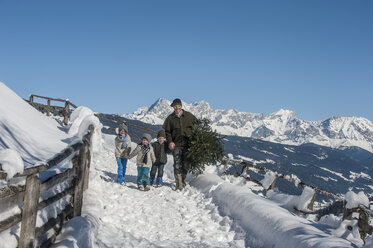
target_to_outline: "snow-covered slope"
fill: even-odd
[[[183,102],[183,108],[193,113],[199,118],[208,118],[211,122],[211,126],[221,134],[242,136],[255,138],[278,143],[293,145],[298,145],[308,143],[312,143],[335,148],[339,148],[355,146],[360,147],[373,153],[373,122],[365,118],[357,117],[332,117],[323,121],[306,121],[298,119],[294,111],[281,109],[275,113],[269,114],[259,114],[240,112],[233,109],[224,110],[212,109],[206,101],[201,101],[196,103],[190,104]],[[122,116],[127,118],[141,121],[152,124],[163,124],[164,119],[172,112],[169,100],[160,98],[151,107],[141,107],[132,114],[123,114]]]
[[[49,159],[68,145],[67,141],[70,136],[61,130],[59,123],[55,120],[42,114],[21,98],[4,84],[0,82],[0,149],[10,149],[18,152],[25,164],[25,166],[33,166],[44,162]]]

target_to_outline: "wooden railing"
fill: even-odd
[[[299,210],[294,207],[295,210],[301,213],[306,214],[316,214],[320,218],[321,211],[313,211],[314,207],[314,203],[316,198],[316,193],[324,195],[334,199],[336,203],[342,202],[343,206],[346,206],[346,203],[343,195],[339,195],[331,193],[311,185],[302,182],[295,179],[291,176],[285,175],[271,170],[267,168],[251,164],[252,163],[225,158],[222,160],[222,164],[226,166],[229,164],[232,164],[242,166],[241,173],[240,171],[239,176],[244,176],[248,180],[253,182],[261,186],[266,190],[274,189],[277,178],[280,178],[303,187],[308,187],[312,188],[315,192],[310,202],[307,207],[309,211]],[[347,220],[356,219],[358,222],[358,230],[360,234],[362,240],[364,241],[368,234],[372,236],[373,230],[373,226],[370,225],[370,218],[373,217],[373,211],[367,206],[361,205],[355,208],[349,209],[345,207],[337,214],[343,213],[343,220]],[[259,181],[249,176],[247,173],[250,168],[267,173],[267,172],[271,172],[275,175],[274,179],[270,185],[266,187]],[[349,226],[350,232],[353,227]],[[228,171],[226,168],[226,174]]]
[[[62,116],[64,125],[67,125],[70,118],[72,111],[78,107],[68,100],[61,99],[41,96],[33,94],[31,94],[28,100],[24,99],[28,102],[34,107],[41,112],[46,114],[48,117],[52,113],[53,115],[58,116]],[[103,119],[115,122],[120,124],[123,123],[130,127],[145,131],[154,134],[158,133],[153,130],[131,123],[116,118],[101,114],[96,114],[94,115],[100,119]],[[53,100],[54,101],[65,103],[63,107],[61,106],[51,105]],[[39,98],[47,100],[46,104],[34,101]],[[131,136],[137,140],[141,141],[141,137],[139,137],[132,133]],[[115,128],[107,128],[114,132],[115,134]]]
[[[242,171],[241,169],[240,175],[246,175],[246,179],[255,183],[261,186],[263,186],[261,182],[247,175],[247,173],[249,169],[250,168],[267,173],[267,172],[271,172],[275,174],[275,178],[274,179],[268,188],[264,189],[267,190],[274,189],[277,177],[278,178],[280,178],[303,187],[307,187],[312,188],[315,192],[315,194],[318,193],[335,199],[336,200],[340,200],[344,198],[342,197],[344,196],[331,193],[319,188],[305,183],[297,180],[291,176],[282,174],[264,167],[263,167],[256,165],[243,161],[234,160],[225,158],[223,161],[223,164],[228,164],[228,163],[237,165],[242,166]],[[313,199],[308,207],[312,212],[315,199],[315,195],[314,195]]]
[[[73,109],[77,108],[77,106],[71,103],[69,100],[65,99],[52,98],[31,94],[29,98],[29,100],[25,100],[28,102],[37,109],[42,112],[47,114],[48,117],[51,113],[56,116],[61,116],[65,119],[63,119],[63,122],[66,126],[68,123],[69,117]],[[40,102],[35,102],[36,98],[39,98],[47,100],[47,104],[39,103]],[[64,103],[64,106],[51,105],[52,100],[53,101],[60,102]]]
[[[138,129],[154,134],[157,134],[157,132],[151,129],[147,128],[131,123],[121,120],[117,118],[112,117],[100,114],[96,114],[94,115],[100,119],[103,119],[115,122],[115,123],[122,124],[122,123],[128,126],[128,127],[132,127]],[[136,136],[136,135],[132,133],[129,135],[139,141],[141,141],[141,137]],[[111,127],[107,128],[115,133],[115,128],[109,128]]]
[[[0,232],[4,231],[20,222],[21,222],[21,227],[19,235],[18,247],[22,248],[27,247],[49,247],[54,241],[64,222],[69,218],[81,215],[83,199],[83,191],[88,188],[88,184],[90,161],[90,149],[92,134],[94,130],[93,124],[88,127],[88,133],[84,136],[82,141],[74,144],[68,147],[45,164],[38,166],[25,169],[23,173],[15,175],[14,177],[26,177],[26,184],[21,186],[11,185],[0,189],[0,210],[3,211],[12,207],[21,206],[21,213],[12,216],[0,221]],[[70,197],[70,201],[65,208],[61,210],[56,218],[52,218],[38,228],[36,225],[37,213],[47,207],[65,197]],[[50,178],[42,183],[37,174],[54,167],[66,160],[72,160],[73,168],[67,170]],[[61,183],[68,184],[67,188],[46,199],[39,201],[41,195]],[[7,174],[3,171],[0,171],[0,179],[5,179]]]

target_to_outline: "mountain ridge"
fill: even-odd
[[[299,145],[307,143],[312,143],[333,148],[343,149],[345,147],[352,147],[356,146],[373,153],[373,122],[363,117],[344,117],[334,116],[322,121],[308,121],[300,120],[292,110],[282,109],[270,114],[240,112],[234,109],[213,109],[205,100],[190,104],[183,102],[184,109],[193,113],[199,118],[208,118],[213,129],[222,134],[260,139],[277,143],[292,145]],[[164,98],[159,98],[150,106],[141,107],[131,114],[119,114],[126,118],[136,120],[155,125],[162,125],[165,118],[172,112],[171,101]]]

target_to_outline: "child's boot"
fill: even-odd
[[[163,184],[162,179],[161,177],[157,177],[156,180],[156,185],[158,186],[162,186],[162,182]]]
[[[149,191],[150,189],[150,188],[145,181],[143,183],[144,191]]]
[[[154,179],[156,178],[151,176],[149,179],[150,179],[150,185],[152,186],[154,183]]]

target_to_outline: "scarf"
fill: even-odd
[[[144,155],[142,163],[143,162],[145,164],[147,164],[147,157],[148,157],[147,155],[150,150],[150,145],[144,146],[146,145],[142,145],[141,148],[142,151]]]
[[[123,148],[127,148],[127,136],[128,138],[127,134],[124,136],[122,136],[118,134],[117,137],[120,142],[123,142]]]
[[[180,118],[181,118],[182,114],[183,116],[183,111],[182,109],[179,115],[175,112],[174,112],[177,117]]]

